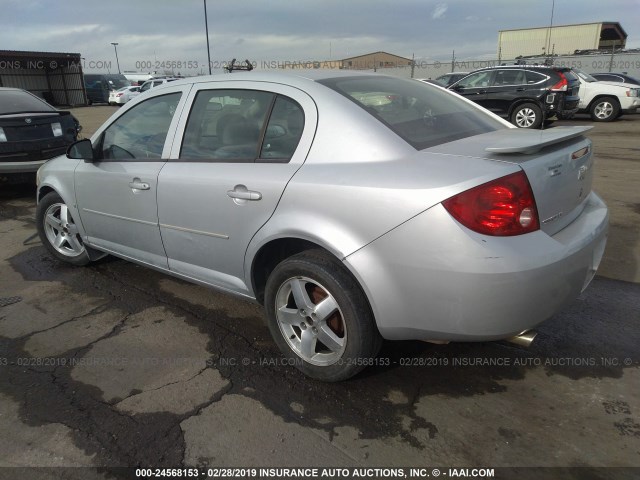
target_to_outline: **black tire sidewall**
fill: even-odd
[[[36,213],[36,227],[41,241],[50,254],[60,261],[77,266],[82,266],[88,264],[90,260],[86,247],[84,253],[75,257],[68,257],[58,252],[50,243],[46,235],[44,227],[44,217],[47,210],[50,206],[56,203],[61,203],[66,204],[57,192],[48,192],[40,201],[37,206]],[[75,217],[73,222],[76,222]]]
[[[265,291],[265,308],[268,326],[276,344],[287,359],[307,376],[318,380],[330,382],[344,380],[353,376],[370,364],[377,354],[382,341],[366,298],[360,287],[348,271],[327,253],[321,250],[312,250],[293,256],[277,265],[268,279]],[[276,317],[275,301],[278,290],[283,283],[292,278],[302,276],[307,277],[318,282],[330,292],[340,307],[347,332],[347,343],[344,353],[338,362],[328,366],[318,366],[306,362],[293,351],[283,336]]]

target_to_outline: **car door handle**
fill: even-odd
[[[481,90],[476,93],[478,94],[483,94],[487,93],[487,90]]]
[[[517,88],[516,91],[519,92],[525,91],[525,88]]]
[[[228,190],[227,193],[228,196],[233,199],[242,200],[257,201],[262,199],[262,195],[260,192],[248,190],[246,186],[242,185],[236,185],[233,190]]]
[[[129,187],[133,190],[149,190],[150,188],[149,184],[144,182],[140,181],[140,179],[134,179],[133,181],[129,183]]]

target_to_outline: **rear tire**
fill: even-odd
[[[532,103],[526,103],[517,106],[512,113],[510,121],[519,128],[524,128],[535,129],[540,127],[543,121],[543,116],[540,107]]]
[[[613,97],[602,97],[593,102],[590,107],[590,115],[592,120],[598,122],[609,122],[618,118],[620,111],[620,106],[618,100]]]
[[[288,360],[287,364],[294,365],[307,376],[321,381],[332,382],[344,380],[354,376],[368,365],[372,365],[382,343],[382,339],[377,329],[371,310],[364,294],[357,282],[340,262],[323,250],[309,250],[293,256],[278,264],[268,278],[265,291],[265,307],[268,325],[275,342]]]

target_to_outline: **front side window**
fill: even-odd
[[[122,115],[104,131],[100,145],[98,158],[105,160],[129,160],[138,159],[143,160],[160,159],[168,131],[182,93],[173,93],[171,94],[154,97],[139,104]]]
[[[319,82],[345,96],[379,120],[408,143],[418,150],[460,139],[504,128],[501,122],[470,104],[460,97],[425,83],[405,79],[382,76],[363,76],[359,77],[344,77],[321,80]],[[488,72],[480,72],[484,75]]]
[[[302,107],[291,98],[268,92],[252,90],[205,90],[198,93],[194,101],[186,127],[180,154],[182,160],[201,160],[217,162],[288,162],[293,155],[302,135],[305,120]]]

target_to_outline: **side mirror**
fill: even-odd
[[[93,148],[90,139],[83,139],[71,144],[67,150],[66,156],[70,159],[74,159],[91,161],[95,160]]]

